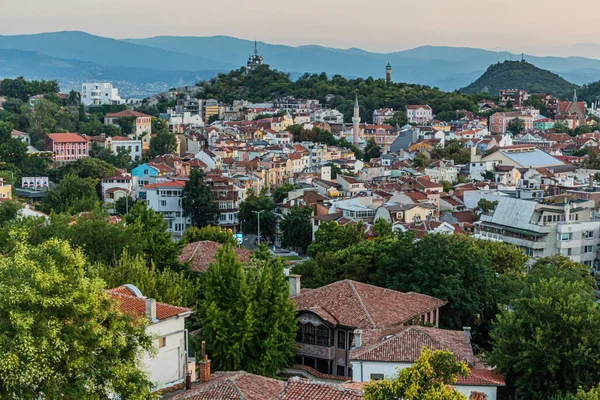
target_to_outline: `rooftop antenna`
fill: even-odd
[[[524,59],[524,53],[522,53],[522,57],[521,60],[523,63]]]
[[[258,55],[257,45],[257,41],[255,38],[255,43],[254,52],[255,56]]]

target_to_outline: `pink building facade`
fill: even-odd
[[[54,152],[53,160],[61,163],[68,162],[72,162],[89,156],[89,143],[87,139],[75,133],[59,133],[55,134],[48,134],[46,141],[46,150]]]
[[[513,119],[518,118],[524,122],[525,131],[533,129],[533,122],[534,118],[530,115],[523,115],[519,113],[513,112],[507,113],[497,113],[493,114],[490,118],[490,129],[491,133],[496,134],[502,134],[506,133],[509,124]]]

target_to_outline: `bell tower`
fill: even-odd
[[[392,72],[392,68],[390,64],[388,63],[386,67],[386,82],[387,84],[391,83]]]

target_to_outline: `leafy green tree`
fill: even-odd
[[[199,284],[194,276],[183,271],[178,272],[167,268],[161,271],[156,268],[153,263],[148,263],[141,255],[133,256],[129,255],[126,250],[122,254],[115,266],[108,266],[104,264],[99,264],[90,269],[91,275],[103,279],[108,287],[117,287],[126,284],[134,284],[146,297],[154,298],[158,301],[179,306],[191,307],[195,305],[199,291]]]
[[[134,117],[126,117],[117,119],[115,122],[120,128],[122,130],[123,134],[128,135],[135,133],[135,125],[136,117],[132,116]]]
[[[126,223],[130,226],[131,234],[144,238],[139,242],[142,244],[143,254],[148,262],[152,262],[161,270],[167,268],[171,268],[177,270],[181,269],[178,258],[183,244],[174,241],[171,234],[167,230],[167,223],[160,213],[156,213],[141,202],[137,202],[130,210],[129,214],[124,217]]]
[[[15,201],[4,201],[0,203],[0,227],[11,221],[14,221],[17,217],[22,207],[20,204]]]
[[[407,368],[399,370],[398,376],[391,380],[387,379],[373,382],[364,387],[365,400],[389,400],[393,399],[416,400],[466,400],[465,396],[450,386],[456,383],[459,376],[467,377],[471,374],[466,363],[457,361],[454,355],[449,351],[432,351],[424,347],[422,353],[414,364]]]
[[[200,339],[205,340],[216,370],[239,370],[266,375],[273,375],[288,363],[295,352],[294,342],[297,330],[295,309],[289,299],[289,291],[283,272],[283,264],[279,261],[256,261],[253,267],[245,270],[236,259],[231,247],[223,246],[216,258],[216,262],[211,265],[203,277],[204,296],[199,307],[199,313],[203,324]]]
[[[287,197],[289,192],[299,187],[288,182],[285,182],[280,186],[275,189],[272,194],[273,201],[277,204],[282,203],[286,197]]]
[[[233,246],[237,246],[237,242],[233,236],[231,230],[224,230],[218,226],[207,226],[200,228],[193,226],[184,232],[182,239],[183,242],[187,244],[199,241],[212,241],[223,244],[229,244]]]
[[[52,176],[59,180],[70,174],[75,175],[83,179],[88,178],[100,180],[100,179],[117,175],[117,169],[112,165],[100,159],[91,157],[81,159],[68,163],[53,171]]]
[[[171,154],[176,154],[177,148],[177,140],[175,135],[166,130],[160,130],[155,136],[151,138],[150,143],[150,147],[149,156],[152,158],[162,155]]]
[[[12,164],[16,167],[22,167],[26,161],[27,157],[27,145],[20,140],[11,138],[7,140],[0,142],[0,163]]]
[[[78,213],[92,210],[100,205],[100,201],[96,192],[96,187],[97,181],[92,178],[81,178],[73,174],[66,174],[63,178],[57,188],[48,191],[48,193],[38,205],[38,209],[43,212],[48,213],[52,212],[60,213],[64,212],[72,215]]]
[[[53,239],[39,246],[34,247],[21,242],[10,256],[0,258],[0,346],[2,354],[0,361],[0,398],[34,399],[41,396],[48,399],[63,398],[100,399],[115,396],[139,400],[152,398],[151,383],[137,361],[142,353],[152,349],[152,338],[145,333],[145,320],[133,321],[118,310],[108,297],[100,279],[91,279],[86,276],[86,260],[81,252],[73,249],[65,242]]]
[[[507,382],[521,399],[546,399],[562,393],[574,393],[580,386],[589,387],[596,384],[600,379],[600,371],[596,367],[600,362],[600,308],[590,287],[584,280],[570,281],[560,278],[544,278],[530,284],[525,290],[521,297],[514,301],[510,311],[503,311],[498,317],[492,332],[492,350],[489,354],[489,359],[506,378]]]
[[[344,249],[357,244],[364,240],[364,227],[362,223],[356,224],[349,224],[342,226],[338,225],[337,222],[333,221],[320,224],[318,229],[315,233],[315,238],[308,248],[308,254],[312,259],[319,254],[323,254],[329,251],[335,251]]]
[[[378,218],[374,223],[373,230],[379,238],[380,237],[391,237],[393,234],[393,225],[391,222],[387,222],[386,220],[382,218]]]
[[[428,165],[430,161],[427,157],[423,152],[419,152],[414,156],[413,161],[413,165],[418,168],[423,168]]]
[[[382,150],[380,146],[375,142],[374,138],[370,138],[367,142],[367,144],[365,147],[363,159],[364,162],[368,162],[373,158],[377,158],[381,156],[382,152]]]
[[[301,207],[295,203],[279,224],[282,231],[282,246],[288,248],[295,248],[305,252],[312,240],[312,226],[311,219],[313,212],[311,208],[306,206]]]
[[[496,206],[498,203],[498,201],[491,201],[484,198],[483,198],[478,201],[477,206],[473,211],[477,214],[487,214],[494,210]]]
[[[513,133],[513,134],[517,134],[522,133],[525,129],[525,125],[524,121],[520,118],[519,119],[518,117],[513,119],[508,123],[507,130]]]
[[[273,238],[275,231],[275,217],[273,213],[275,206],[273,199],[262,194],[257,196],[254,192],[250,192],[246,199],[241,202],[238,214],[238,216],[242,223],[242,230],[244,234],[255,234],[258,230],[258,218],[260,218],[260,233],[262,238]],[[256,212],[263,211],[260,214],[254,213]]]
[[[570,130],[565,124],[558,122],[554,124],[553,131],[556,133],[570,133]]]
[[[490,171],[486,170],[481,174],[483,179],[483,180],[487,180],[493,182],[495,182],[495,175],[493,171]]]
[[[13,129],[13,124],[9,122],[5,122],[0,120],[0,142],[2,142],[7,141],[11,139],[11,133]]]
[[[199,228],[218,224],[219,212],[218,208],[214,202],[212,192],[205,182],[205,175],[203,171],[197,170],[193,170],[190,175],[182,192],[182,207],[184,215],[190,217],[192,225]]]
[[[118,199],[115,203],[114,208],[114,212],[117,214],[122,215],[126,215],[131,207],[135,204],[135,199],[128,195],[126,197],[122,197]]]

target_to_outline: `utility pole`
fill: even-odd
[[[262,244],[261,243],[260,226],[260,214],[264,212],[266,210],[263,210],[259,211],[253,211],[253,213],[257,214],[258,220],[258,245]]]

